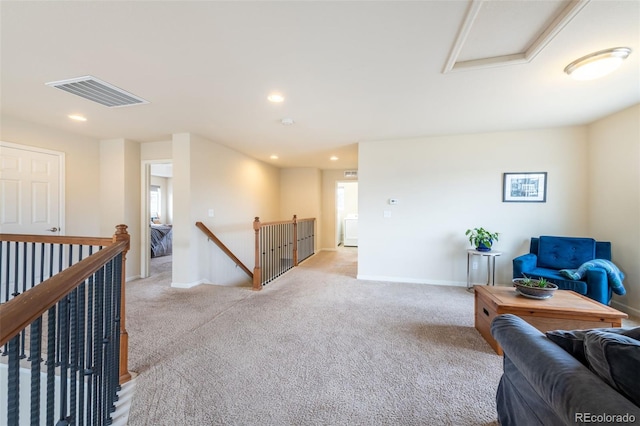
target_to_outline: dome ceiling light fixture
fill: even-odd
[[[565,67],[564,72],[574,79],[579,80],[590,80],[602,77],[616,70],[629,55],[631,53],[631,49],[627,47],[617,47],[599,51],[582,57],[574,61]]]

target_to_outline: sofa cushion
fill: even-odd
[[[545,236],[541,236],[539,240],[538,249],[538,267],[554,269],[577,269],[584,263],[595,258],[595,251],[596,241],[591,238],[567,237]]]
[[[640,341],[623,335],[599,330],[594,330],[586,333],[584,343],[585,354],[589,364],[589,368],[608,384],[623,394],[635,404],[640,406],[640,368]]]
[[[609,260],[603,259],[594,259],[586,262],[576,269],[562,269],[558,272],[563,276],[575,280],[581,279],[586,275],[588,271],[597,268],[601,268],[606,272],[609,285],[611,287],[612,291],[619,295],[625,295],[626,291],[622,282],[625,276],[614,263]]]
[[[608,328],[577,330],[554,330],[545,332],[547,337],[586,366],[588,366],[588,362],[585,354],[584,343],[586,334],[592,331],[596,330],[624,336],[637,340],[640,340],[640,327],[634,328]]]

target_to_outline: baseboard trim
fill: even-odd
[[[445,286],[466,287],[466,282],[460,282],[444,280],[418,279],[402,277],[368,275],[358,274],[356,278],[360,280],[375,281],[379,281],[401,283],[421,284],[428,285],[440,285]]]

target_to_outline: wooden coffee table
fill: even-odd
[[[567,330],[612,327],[622,327],[622,318],[628,318],[627,314],[614,309],[572,291],[564,290],[557,290],[552,298],[542,300],[530,299],[515,293],[515,287],[475,285],[475,327],[490,345],[501,356],[503,351],[491,335],[490,330],[491,321],[499,314],[513,314],[519,316],[542,332],[559,329]]]

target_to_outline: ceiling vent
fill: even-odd
[[[149,103],[149,102],[106,82],[100,80],[92,76],[85,76],[76,78],[46,83],[46,85],[57,88],[98,103],[108,107],[121,107]]]
[[[356,178],[358,177],[358,173],[357,170],[347,170],[349,171],[344,171],[344,177],[347,178]]]

